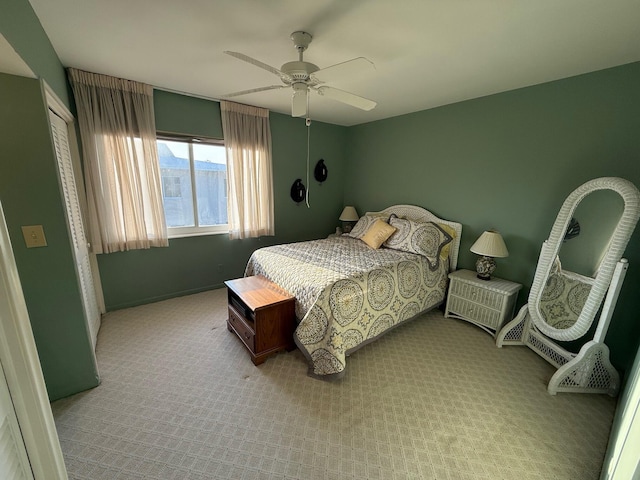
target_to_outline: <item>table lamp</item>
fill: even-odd
[[[356,209],[352,206],[345,206],[339,218],[339,220],[343,222],[343,233],[349,233],[355,224],[359,219]]]
[[[496,265],[494,258],[508,257],[509,253],[503,239],[499,232],[492,230],[484,232],[471,247],[470,251],[480,256],[476,263],[477,278],[484,280],[491,280],[491,274],[495,271]]]

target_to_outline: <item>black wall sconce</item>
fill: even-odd
[[[314,178],[320,183],[324,182],[327,178],[328,174],[328,170],[324,163],[324,159],[320,159],[317,163],[314,170]]]
[[[302,202],[305,198],[306,192],[306,188],[303,183],[301,179],[296,179],[291,187],[290,194],[291,197],[294,202],[298,203]]]

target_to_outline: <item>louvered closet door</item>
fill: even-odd
[[[0,363],[0,478],[10,480],[30,480],[34,479],[31,469],[23,440],[20,431],[17,419],[6,381],[2,366]]]
[[[100,314],[92,274],[87,241],[84,228],[73,170],[72,160],[69,146],[67,125],[65,121],[50,110],[50,120],[56,153],[61,185],[65,202],[68,226],[72,238],[74,254],[85,314],[93,347],[95,352],[98,331],[100,327]]]

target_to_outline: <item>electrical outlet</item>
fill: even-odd
[[[30,226],[21,226],[25,243],[27,248],[42,247],[47,246],[47,242],[42,225],[34,225]]]

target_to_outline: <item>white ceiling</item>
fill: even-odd
[[[230,92],[277,84],[280,79],[266,71],[224,54],[224,50],[238,51],[277,68],[286,62],[298,59],[289,35],[301,29],[314,35],[304,59],[322,68],[363,55],[377,66],[373,74],[329,84],[377,101],[377,107],[368,113],[313,94],[310,101],[311,119],[342,125],[354,125],[584,73],[640,60],[640,0],[217,0],[29,0],[64,65],[144,82],[160,88],[216,99]],[[290,113],[290,90],[283,89],[235,97],[234,101],[260,106],[281,113]]]

